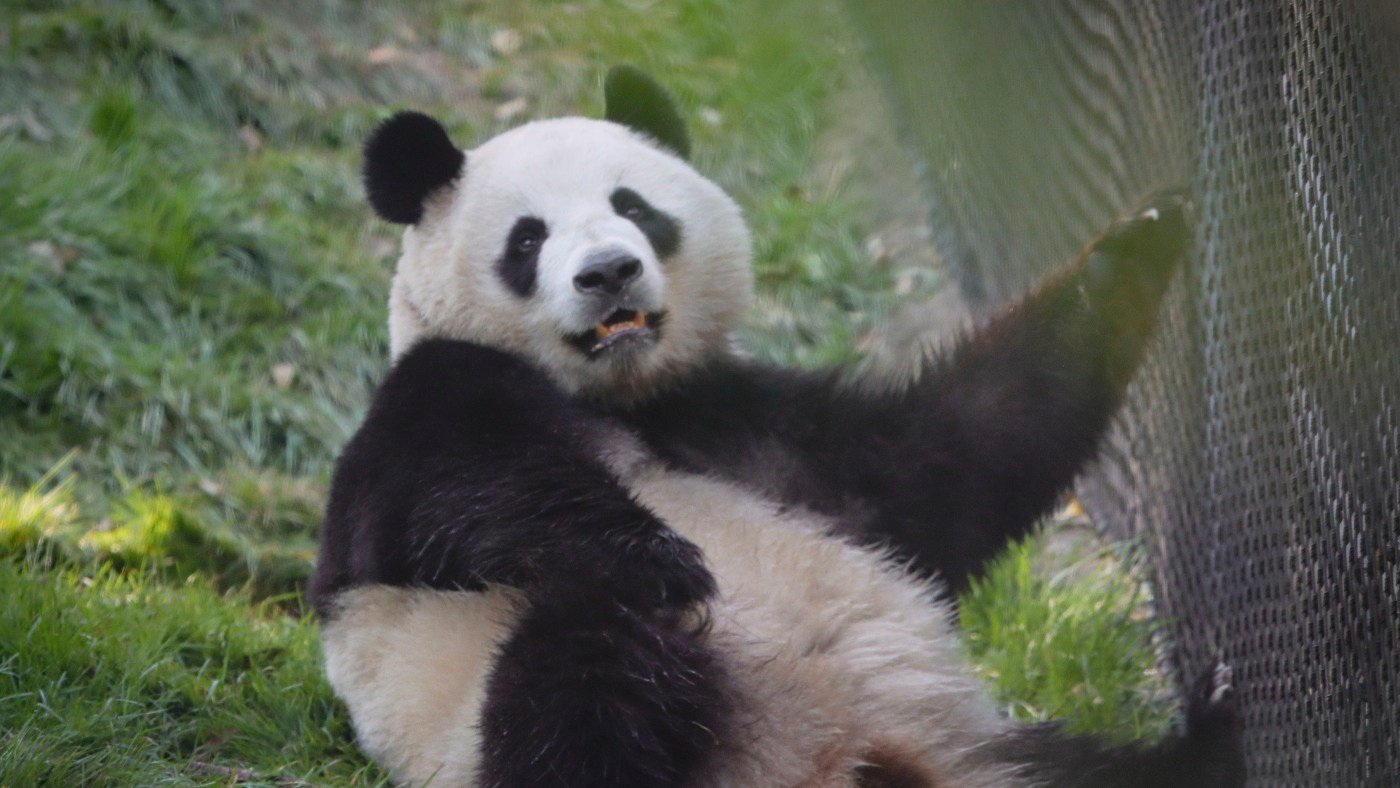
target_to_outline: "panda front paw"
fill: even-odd
[[[639,533],[623,533],[611,535],[604,550],[607,554],[597,567],[602,575],[601,580],[617,600],[634,609],[673,611],[689,608],[713,596],[716,590],[714,577],[705,565],[702,550],[666,527]]]
[[[618,604],[584,597],[546,600],[532,606],[502,649],[489,681],[481,721],[483,752],[479,783],[490,788],[522,786],[681,786],[699,762],[716,749],[729,710],[723,666],[697,634],[659,622]]]

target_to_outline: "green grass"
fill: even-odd
[[[332,462],[386,365],[385,299],[398,233],[370,216],[359,195],[357,146],[375,122],[397,108],[414,107],[439,115],[462,143],[472,143],[530,117],[601,112],[601,76],[609,65],[630,61],[660,76],[693,120],[697,166],[737,197],[753,225],[761,303],[743,338],[762,357],[805,365],[851,360],[874,319],[894,299],[893,273],[865,253],[859,212],[839,189],[809,186],[829,100],[842,86],[857,53],[832,0],[605,0],[542,2],[424,0],[413,4],[188,0],[34,0],[7,3],[0,15],[0,600],[0,784],[223,784],[240,768],[268,781],[374,785],[383,777],[350,746],[348,722],[320,676],[313,624],[296,617]],[[1153,681],[1147,628],[1123,610],[1136,608],[1136,586],[1113,584],[1114,572],[1087,585],[1036,580],[1010,565],[973,595],[979,612],[966,620],[973,649],[1018,715],[1068,714],[1082,726],[1120,731]],[[1040,642],[1046,626],[1072,634]],[[496,113],[522,101],[523,110],[505,119]]]
[[[1097,546],[1094,539],[1081,535],[1068,554],[1050,548],[1051,542],[1076,536],[1073,531],[1061,530],[1036,535],[1008,548],[960,599],[960,620],[967,652],[1010,716],[1029,723],[1064,718],[1073,731],[1102,733],[1121,741],[1156,738],[1166,732],[1174,704],[1167,684],[1155,669],[1157,655],[1153,643],[1163,625],[1149,616],[1147,589],[1138,578],[1145,573],[1135,550]]]
[[[25,561],[0,561],[0,598],[5,598],[8,614],[0,618],[0,643],[7,645],[0,663],[0,783],[7,785],[177,785],[224,782],[201,765],[224,763],[293,783],[376,784],[383,779],[354,749],[351,729],[321,677],[315,627],[268,604],[250,604],[247,598],[222,596],[201,583],[171,585],[152,572],[48,565],[38,557]]]

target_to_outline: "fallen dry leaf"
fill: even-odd
[[[291,387],[294,380],[296,372],[296,368],[293,364],[287,363],[280,363],[272,366],[270,371],[274,384],[278,389],[285,390]]]
[[[518,97],[497,106],[494,114],[497,121],[505,122],[511,120],[525,111],[528,107],[528,103],[526,99],[522,97]]]
[[[68,264],[80,257],[80,251],[76,248],[59,244],[46,240],[40,240],[27,245],[27,251],[43,260],[59,276],[66,274]]]
[[[507,28],[503,28],[492,33],[489,39],[490,46],[498,55],[507,56],[515,54],[521,47],[523,43],[523,37],[517,31]]]
[[[398,59],[400,55],[399,51],[395,48],[391,46],[381,46],[370,50],[368,54],[368,59],[370,63],[377,65],[390,63]]]
[[[238,128],[238,135],[247,152],[252,155],[257,155],[261,150],[263,146],[263,137],[255,128],[248,124],[244,124]]]

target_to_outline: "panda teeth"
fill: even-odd
[[[631,319],[626,319],[611,323],[601,323],[596,326],[596,333],[599,340],[605,339],[612,335],[622,331],[646,328],[646,312],[635,312]]]

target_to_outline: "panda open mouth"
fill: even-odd
[[[655,342],[665,316],[665,312],[641,312],[632,310],[620,309],[615,311],[592,329],[567,337],[568,342],[592,358],[596,358],[617,347]]]

